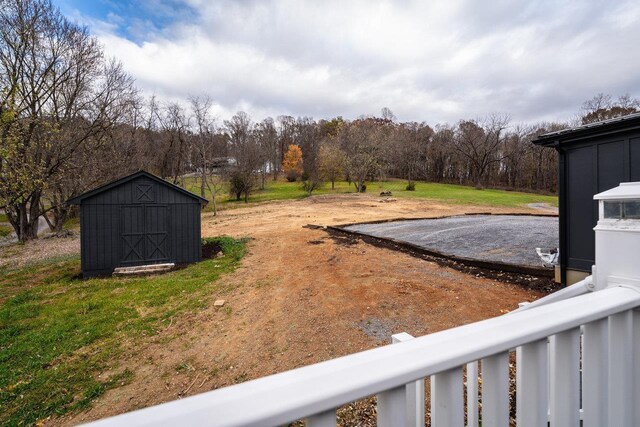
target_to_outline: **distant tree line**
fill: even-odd
[[[294,157],[295,171],[289,178],[298,179],[310,195],[321,182],[348,181],[355,191],[364,192],[368,181],[397,177],[406,181],[406,188],[411,191],[418,180],[555,193],[556,189],[556,152],[530,144],[537,135],[566,127],[569,123],[512,124],[508,115],[495,114],[481,119],[463,119],[456,123],[431,125],[424,122],[399,122],[387,107],[376,117],[315,119],[282,115],[256,122],[243,111],[221,122],[212,115],[213,100],[205,94],[192,95],[186,103],[160,102],[155,97],[143,98],[119,62],[105,56],[97,40],[84,27],[71,23],[47,0],[0,0],[0,204],[21,241],[37,238],[38,218],[44,214],[53,232],[61,229],[71,212],[65,201],[91,188],[143,168],[174,183],[182,184],[186,174],[198,178],[200,194],[213,193],[214,211],[216,195],[223,190],[246,202],[250,194],[282,175],[286,155],[293,145],[303,158]],[[625,95],[615,101],[608,95],[600,94],[584,103],[579,121],[585,123],[632,113],[640,109],[640,101]]]

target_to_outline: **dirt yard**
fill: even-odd
[[[223,298],[227,301],[223,308],[210,307],[187,317],[177,318],[164,330],[142,342],[125,343],[127,357],[113,364],[134,371],[134,381],[109,391],[97,400],[89,411],[49,422],[53,425],[71,425],[144,407],[348,354],[388,343],[392,333],[405,332],[418,336],[498,315],[516,308],[518,302],[537,299],[541,294],[517,286],[467,274],[399,252],[330,234],[323,230],[304,227],[309,224],[332,225],[381,219],[423,217],[459,214],[465,212],[508,212],[503,209],[437,204],[432,202],[408,199],[384,202],[379,198],[367,195],[317,196],[299,201],[273,202],[223,211],[216,217],[208,215],[202,219],[204,236],[226,235],[251,237],[249,252],[236,272],[224,278],[229,290],[225,295],[211,295],[211,300]]]

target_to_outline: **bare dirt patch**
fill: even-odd
[[[534,300],[543,294],[517,285],[468,274],[443,265],[346,236],[334,235],[308,225],[329,225],[396,218],[418,218],[485,211],[506,212],[505,209],[440,204],[427,201],[400,199],[393,203],[378,203],[377,198],[364,195],[314,197],[299,201],[275,202],[223,211],[216,217],[207,214],[203,219],[203,234],[208,237],[225,234],[237,237],[250,236],[249,252],[236,272],[223,278],[225,293],[212,296],[208,308],[173,320],[168,327],[145,340],[127,343],[123,358],[113,362],[119,371],[128,367],[134,374],[132,382],[110,391],[98,399],[89,411],[48,423],[71,425],[168,401],[386,344],[390,334],[404,331],[417,336],[499,315],[517,307],[517,302]],[[213,301],[220,298],[227,300],[223,308],[213,308]]]

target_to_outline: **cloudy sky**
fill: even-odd
[[[512,0],[362,1],[141,0],[53,0],[67,17],[86,25],[101,40],[108,55],[118,57],[146,94],[154,94],[164,100],[186,100],[188,96],[207,93],[216,101],[215,113],[223,119],[242,109],[257,119],[283,114],[328,118],[340,115],[347,118],[378,114],[383,106],[391,109],[401,121],[425,121],[431,124],[456,121],[462,118],[477,118],[493,112],[509,113],[515,122],[573,119],[584,101],[599,92],[640,97],[640,1],[516,1]]]

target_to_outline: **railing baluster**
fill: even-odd
[[[336,412],[337,411],[333,410],[328,411],[310,416],[306,421],[306,427],[336,427],[337,421],[336,416]]]
[[[516,353],[517,357],[516,364],[516,400],[516,415],[518,427],[541,426],[546,424],[548,420],[548,351],[547,338],[517,348]]]
[[[462,367],[460,367],[436,374],[431,377],[431,426],[436,427],[462,426],[464,422],[463,379]]]
[[[632,329],[633,327],[633,368],[634,390],[632,400],[634,402],[640,401],[640,310],[637,309],[632,311],[633,321]],[[634,419],[633,426],[640,426],[640,405],[634,403]]]
[[[377,395],[377,425],[380,427],[388,427],[403,426],[407,425],[407,411],[406,407],[407,403],[406,396],[406,387],[405,385],[382,392]]]
[[[633,394],[633,383],[632,378],[633,370],[632,341],[633,337],[632,330],[632,311],[628,311],[610,316],[609,321],[609,365],[608,374],[609,378],[608,399],[608,427],[631,426],[634,402],[632,398]]]
[[[579,426],[580,420],[580,391],[579,387],[580,377],[580,331],[578,327],[555,335],[551,337],[551,357],[554,363],[551,363],[552,371],[550,377],[550,422],[552,426],[561,426],[565,427]]]
[[[607,379],[608,361],[608,319],[602,319],[584,325],[582,361],[582,402],[584,427],[599,427],[607,424],[607,391],[608,383]]]
[[[478,362],[476,361],[467,364],[467,427],[478,427],[478,376]]]
[[[482,425],[498,427],[508,427],[509,423],[509,358],[508,353],[502,353],[483,359],[481,363],[482,375]]]
[[[417,427],[425,425],[425,399],[424,378],[415,382],[406,385],[406,397],[407,405],[406,409],[407,415],[407,425]]]

